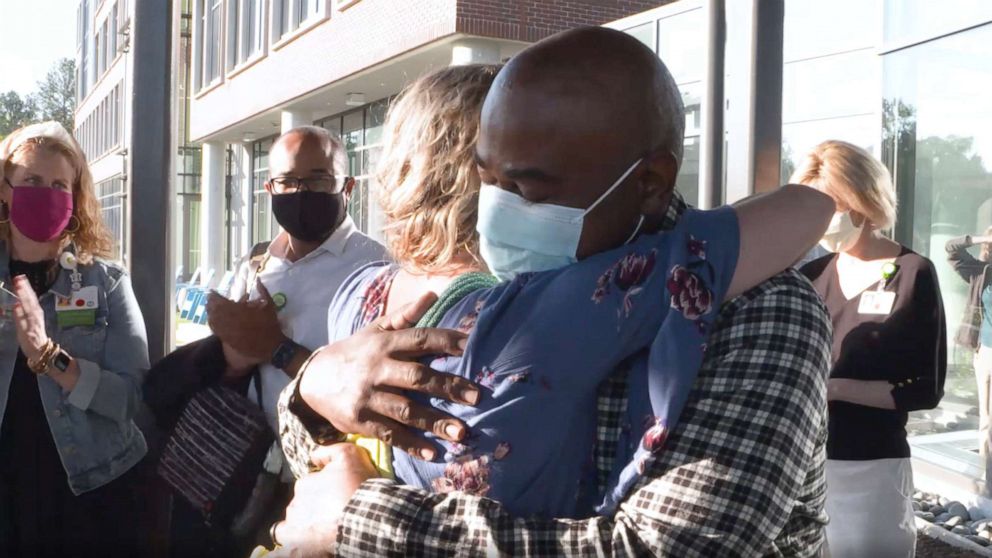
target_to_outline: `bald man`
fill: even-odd
[[[325,470],[298,482],[296,498],[276,535],[299,555],[462,556],[498,555],[519,556],[817,556],[823,543],[824,447],[826,436],[825,380],[829,367],[829,318],[808,282],[793,270],[763,281],[761,263],[779,257],[780,270],[799,258],[791,244],[802,229],[775,211],[756,210],[754,205],[736,207],[741,232],[740,255],[728,292],[735,297],[723,306],[708,337],[707,349],[687,403],[662,450],[651,461],[635,461],[626,438],[644,416],[658,414],[642,391],[628,388],[637,362],[620,368],[599,389],[597,443],[593,455],[603,502],[600,516],[586,520],[514,518],[501,503],[465,493],[433,494],[374,477],[365,457],[346,444],[333,446],[319,458]],[[502,70],[485,105],[477,159],[482,180],[536,205],[587,209],[573,258],[580,260],[621,246],[636,236],[676,230],[689,209],[672,191],[681,157],[683,115],[679,93],[666,69],[649,50],[628,35],[598,27],[563,33],[525,50]],[[456,441],[465,424],[407,403],[391,410],[374,406],[376,390],[411,389],[471,405],[473,387],[442,376],[420,376],[416,386],[383,372],[400,368],[390,355],[453,352],[460,338],[440,330],[414,336],[382,330],[417,317],[415,312],[383,322],[322,352],[323,363],[356,382],[353,391],[364,395],[349,409],[345,390],[337,390],[333,406],[328,393],[300,384],[300,400],[339,430],[372,434],[387,432],[393,444],[413,452],[423,449],[397,427],[405,423],[446,437],[450,424]],[[549,248],[533,256],[506,236],[491,245],[515,252],[512,259],[486,254],[487,236],[501,229],[486,223],[479,206],[483,254],[493,272],[512,274],[548,269]],[[376,415],[389,418],[363,431]]]

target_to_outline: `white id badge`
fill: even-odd
[[[858,310],[859,314],[880,315],[889,315],[893,308],[896,296],[896,293],[892,292],[871,290],[863,292],[860,298]]]

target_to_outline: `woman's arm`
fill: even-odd
[[[967,248],[976,244],[987,242],[992,242],[992,238],[988,237],[973,237],[969,235],[953,238],[947,241],[945,248],[948,254],[947,258],[951,266],[965,281],[969,281],[982,274],[988,264],[977,259],[968,252]]]
[[[925,266],[917,273],[913,288],[914,319],[910,335],[905,340],[905,346],[915,351],[914,357],[915,369],[907,372],[905,376],[893,384],[892,391],[896,410],[905,412],[935,408],[943,397],[947,363],[946,334],[946,325],[942,299],[935,269],[928,259]]]
[[[740,252],[736,269],[727,294],[728,299],[738,295],[791,266],[806,254],[822,237],[836,209],[835,202],[829,196],[809,187],[801,185],[787,185],[772,192],[748,198],[734,205],[738,217],[740,230]]]
[[[117,421],[130,420],[136,413],[141,397],[141,386],[149,365],[147,341],[143,318],[132,289],[129,277],[125,273],[107,293],[109,307],[107,333],[101,362],[92,362],[78,358],[73,358],[79,369],[79,376],[67,398],[69,403],[85,411],[91,411]]]
[[[896,409],[896,404],[892,394],[893,384],[886,381],[871,381],[842,378],[833,378],[828,381],[828,401],[844,401],[870,407],[892,410]]]

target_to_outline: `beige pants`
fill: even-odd
[[[989,451],[989,379],[992,374],[992,348],[982,345],[975,354],[975,380],[978,384],[978,448],[983,456],[988,455]]]
[[[912,471],[909,459],[879,459],[881,460],[858,461],[826,460],[827,491],[826,508],[829,520],[826,530],[830,556],[836,558],[912,558],[915,554],[916,539],[915,518],[911,502],[913,488]]]
[[[981,346],[975,356],[973,361],[978,391],[979,425],[979,447],[986,471],[987,484],[992,478],[992,452],[990,452],[990,445],[992,441],[990,437],[990,379],[992,379],[992,348]],[[990,495],[988,483],[985,488],[985,494]]]

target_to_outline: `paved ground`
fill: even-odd
[[[922,535],[918,537],[916,557],[919,558],[981,558],[980,555],[966,550],[957,548],[929,537]]]

